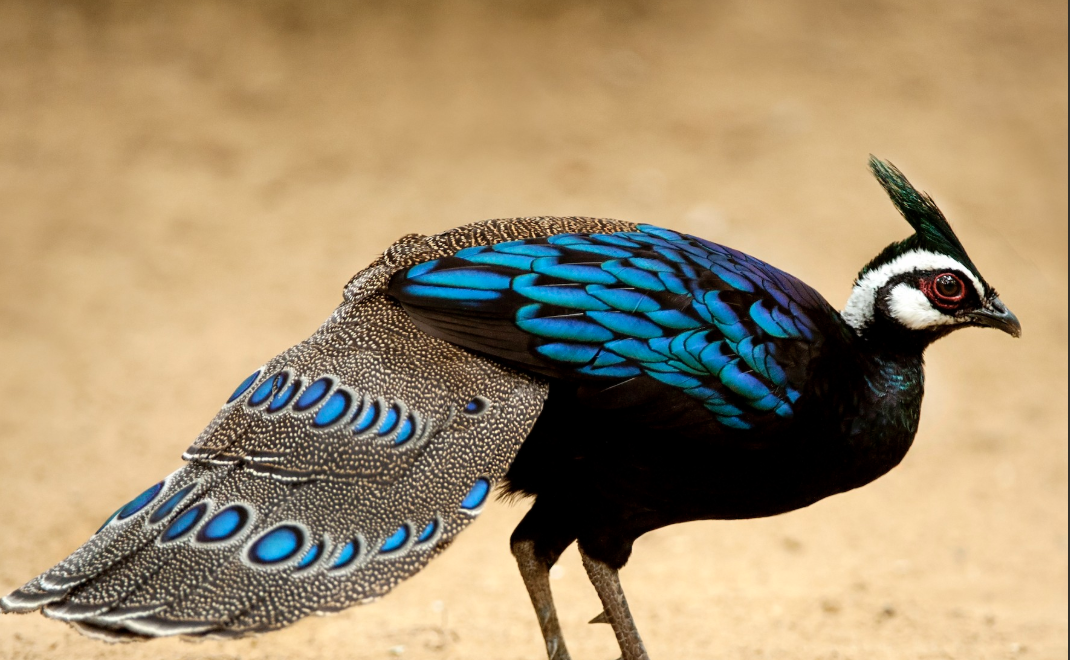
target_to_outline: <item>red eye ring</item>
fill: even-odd
[[[961,278],[956,274],[949,272],[945,272],[937,275],[930,280],[928,288],[931,293],[931,298],[938,304],[945,306],[949,306],[954,305],[960,302],[965,298],[967,289]]]

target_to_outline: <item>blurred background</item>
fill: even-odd
[[[738,522],[695,522],[642,537],[622,577],[641,631],[654,659],[918,659],[1065,658],[1067,653],[1067,4],[1053,1],[597,2],[59,2],[0,2],[0,522],[0,590],[6,594],[86,540],[114,508],[169,471],[239,380],[262,361],[310,334],[339,301],[344,283],[402,233],[431,233],[484,218],[544,214],[607,216],[662,225],[737,247],[794,273],[842,306],[857,270],[886,244],[910,233],[865,167],[868,153],[890,159],[937,199],[985,276],[1023,321],[1022,340],[980,329],[961,332],[928,351],[928,393],[916,446],[900,468],[865,488],[778,518]],[[538,629],[508,547],[508,535],[527,507],[497,503],[428,569],[379,602],[245,642],[106,646],[41,617],[0,616],[0,658],[390,658],[538,660],[545,657]],[[585,624],[600,607],[572,548],[551,583],[575,660],[609,660],[618,652],[609,627]]]

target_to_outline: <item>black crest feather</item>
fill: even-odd
[[[899,169],[889,162],[870,155],[869,167],[899,211],[916,232],[913,236],[889,246],[861,270],[859,276],[911,250],[921,249],[950,256],[964,265],[988,287],[943,214],[929,195],[916,189]]]

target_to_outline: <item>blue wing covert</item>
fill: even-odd
[[[395,274],[389,289],[419,326],[440,338],[554,378],[582,382],[602,391],[628,383],[660,383],[695,400],[723,427],[745,431],[767,418],[792,418],[811,361],[820,348],[820,327],[839,316],[816,291],[793,277],[765,263],[722,245],[648,225],[640,225],[637,231],[581,234],[572,233],[465,248],[452,255],[418,264]]]

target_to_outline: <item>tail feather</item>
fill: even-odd
[[[51,603],[61,600],[68,593],[62,589],[47,589],[41,586],[40,578],[36,578],[20,589],[0,599],[0,607],[6,612],[21,613],[34,611],[42,608]]]
[[[58,566],[62,572],[52,569],[40,578],[45,583],[62,578],[68,583],[63,603],[51,606],[48,612],[50,616],[63,620],[86,620],[124,604],[132,594],[143,593],[157,582],[156,575],[166,567],[181,561],[182,544],[160,545],[159,538],[187,509],[184,505],[197,500],[220,475],[221,470],[203,469],[199,466],[191,466],[175,472],[164,480],[162,489],[143,509],[124,519],[117,516],[69,558]],[[171,499],[191,486],[184,498],[164,516]],[[131,605],[158,604],[150,600],[136,602]]]
[[[174,475],[176,493],[191,484],[198,484],[188,497],[189,506],[182,507],[156,523],[143,525],[144,542],[139,548],[111,566],[94,580],[72,590],[66,605],[100,604],[108,607],[104,621],[113,616],[118,620],[137,618],[126,614],[143,612],[147,615],[168,610],[187,593],[211,584],[213,577],[232,560],[237,551],[235,545],[265,526],[263,520],[252,520],[243,532],[224,542],[201,542],[197,533],[205,523],[227,506],[248,502],[257,502],[257,509],[269,511],[287,496],[291,485],[263,479],[252,479],[230,466],[216,466],[205,473],[197,471],[195,481],[183,480],[184,471]],[[201,504],[206,505],[199,521],[182,536],[168,540],[169,533],[184,523],[183,518]],[[76,620],[90,620],[93,616],[77,615]]]
[[[188,464],[122,508],[98,533],[66,559],[0,601],[0,610],[16,612],[39,610],[92,636],[112,642],[173,635],[228,638],[280,628],[311,613],[332,611],[378,598],[419,570],[474,519],[491,488],[500,481],[540,411],[547,385],[421,333],[398,305],[381,296],[345,304],[312,339],[276,357],[248,380],[187,452]]]
[[[125,507],[118,511],[100,530],[76,551],[38,578],[42,586],[63,590],[67,595],[81,585],[101,574],[114,564],[124,560],[152,538],[135,521],[140,522],[144,509],[132,510],[128,516],[124,516]],[[199,466],[189,466],[164,478],[158,494],[142,506],[165,502],[183,487],[184,483],[194,481],[206,468]],[[179,471],[183,473],[182,484],[177,478]],[[191,492],[188,497],[195,498],[198,492]],[[138,502],[137,497],[128,506]]]

